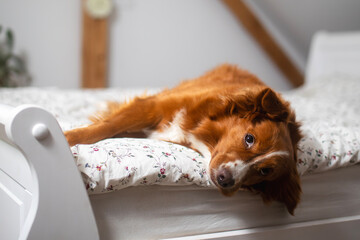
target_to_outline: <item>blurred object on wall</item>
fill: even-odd
[[[31,80],[26,68],[26,65],[24,60],[24,56],[16,55],[13,53],[15,38],[14,40],[14,35],[11,29],[5,30],[0,24],[0,87],[15,87],[29,85]],[[5,34],[5,39],[3,36],[3,31]]]

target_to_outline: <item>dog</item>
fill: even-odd
[[[296,165],[296,155],[297,145],[301,137],[300,124],[296,120],[295,114],[287,101],[252,74],[233,65],[224,64],[193,80],[185,81],[173,89],[167,89],[157,94],[150,96],[137,97],[126,103],[109,103],[108,110],[92,117],[93,124],[86,127],[74,129],[64,133],[70,146],[77,144],[91,144],[103,139],[114,137],[126,133],[143,133],[149,138],[169,141],[192,148],[210,159],[209,172],[211,180],[225,196],[230,196],[241,189],[246,189],[260,194],[264,202],[278,201],[284,203],[289,213],[294,215],[294,210],[300,201],[301,191],[300,181]]]

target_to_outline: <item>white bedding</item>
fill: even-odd
[[[360,77],[358,77],[342,74],[334,74],[331,76],[323,77],[316,80],[297,90],[288,92],[283,94],[286,99],[290,101],[296,112],[298,120],[302,122],[302,131],[305,137],[299,142],[298,153],[298,169],[301,174],[326,171],[340,167],[352,165],[360,161],[360,91]]]
[[[359,152],[360,148],[360,78],[343,75],[338,75],[320,79],[295,91],[284,93],[284,97],[290,101],[297,114],[298,118],[303,124],[302,129],[304,137],[300,142],[298,150],[298,169],[301,175],[357,164],[360,160]],[[170,143],[140,139],[111,139],[90,145],[79,145],[72,148],[76,162],[82,174],[89,193],[98,193],[112,191],[130,186],[159,184],[166,185],[182,185],[195,184],[207,187],[212,186],[206,173],[207,160],[192,150]],[[90,123],[86,118],[100,108],[105,106],[105,100],[122,101],[137,94],[142,94],[144,90],[122,90],[118,89],[96,90],[64,90],[53,88],[48,89],[30,88],[21,88],[19,89],[0,89],[0,102],[14,106],[26,103],[37,104],[49,110],[58,120],[64,130]],[[149,93],[157,91],[152,89]]]

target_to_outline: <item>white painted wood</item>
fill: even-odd
[[[2,184],[4,181],[4,176],[0,174],[0,212],[4,220],[1,221],[0,228],[0,233],[1,239],[17,239],[19,235],[21,224],[21,211],[23,206],[22,201],[15,196],[6,186]],[[6,216],[6,219],[3,217]]]
[[[46,139],[49,135],[50,133],[48,128],[43,124],[36,124],[32,129],[32,135],[39,141]]]
[[[18,224],[20,224],[20,228],[24,225],[25,219],[30,208],[32,198],[32,194],[12,178],[0,169],[0,186],[1,190],[5,196],[6,195],[5,199],[12,200],[6,202],[6,200],[2,201],[2,198],[0,198],[1,206],[1,215],[5,216],[9,216],[10,219],[14,217],[19,218]],[[13,217],[9,209],[12,208],[7,206],[15,203],[18,208],[17,214],[13,214]],[[7,212],[9,214],[3,214]],[[0,230],[0,235],[2,232]]]
[[[322,239],[332,240],[343,239],[360,239],[360,231],[353,231],[360,225],[360,215],[357,216],[349,217],[305,222],[278,226],[231,231],[207,234],[189,236],[185,237],[172,238],[168,238],[165,240],[189,240],[212,239],[235,240],[250,240],[254,239],[259,240],[270,240],[268,239],[285,240]]]
[[[19,235],[19,239],[98,239],[98,230],[89,200],[83,182],[75,164],[67,142],[55,118],[45,110],[35,106],[26,105],[10,109],[6,118],[1,119],[5,130],[5,137],[3,132],[3,139],[7,137],[16,145],[17,149],[3,141],[1,148],[11,153],[19,150],[18,154],[12,155],[17,165],[24,165],[24,163],[18,160],[20,151],[29,165],[32,198],[30,207]],[[1,194],[7,197],[7,201],[0,199],[0,203],[5,202],[9,212],[8,214],[13,217],[10,225],[18,229],[19,221],[21,227],[21,200],[13,194],[14,188],[0,179],[3,185]],[[26,187],[18,182],[19,176],[17,172],[5,172],[9,178],[26,192]],[[1,168],[11,161],[7,158],[1,159]],[[0,239],[9,239],[5,236],[0,232]],[[37,126],[43,126],[38,130],[32,130]],[[0,116],[3,112],[4,108],[0,107]],[[8,217],[1,216],[5,221]],[[19,167],[12,165],[15,169]]]
[[[122,239],[155,239],[196,235],[233,230],[252,229],[268,226],[288,226],[292,224],[311,222],[317,220],[338,219],[343,220],[353,216],[360,216],[360,164],[346,168],[342,168],[318,174],[309,174],[301,178],[303,191],[301,203],[295,211],[295,216],[289,215],[285,207],[281,203],[263,204],[260,196],[247,192],[240,192],[229,198],[222,196],[217,189],[209,189],[193,186],[143,186],[131,187],[110,193],[89,195],[98,224],[101,239],[113,240]],[[346,236],[348,232],[344,231],[340,221],[338,225],[334,225],[338,231]],[[360,234],[360,228],[355,228],[351,230],[353,234]],[[311,236],[302,239],[312,239]]]
[[[29,191],[33,190],[32,189],[31,174],[30,168],[26,160],[23,155],[13,144],[7,137],[5,132],[4,125],[0,125],[0,136],[2,132],[3,136],[0,138],[4,141],[0,141],[1,156],[0,159],[0,169],[8,175],[23,187]]]

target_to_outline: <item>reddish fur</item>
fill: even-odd
[[[67,139],[70,145],[92,143],[128,132],[141,132],[145,130],[160,130],[172,121],[175,113],[182,109],[186,110],[184,122],[181,127],[185,131],[192,134],[209,148],[212,158],[209,169],[216,169],[223,163],[240,159],[246,162],[251,162],[255,157],[272,151],[285,150],[290,153],[291,157],[273,157],[252,165],[247,173],[244,181],[229,189],[220,189],[226,195],[231,195],[240,188],[244,188],[259,192],[265,202],[276,200],[284,203],[292,215],[300,199],[301,190],[299,177],[296,168],[296,146],[300,138],[299,125],[295,120],[295,115],[287,103],[276,93],[265,85],[255,76],[234,66],[228,65],[222,65],[200,77],[191,81],[186,81],[174,88],[152,96],[139,97],[130,102],[121,104],[110,104],[108,111],[93,118],[95,123],[87,127],[72,130],[65,133]],[[250,149],[246,149],[243,138],[246,133],[250,133],[257,137],[257,145]],[[275,170],[269,176],[259,176],[259,169],[268,166]],[[189,142],[185,141],[179,143],[189,147]],[[212,181],[216,177],[211,173]]]

